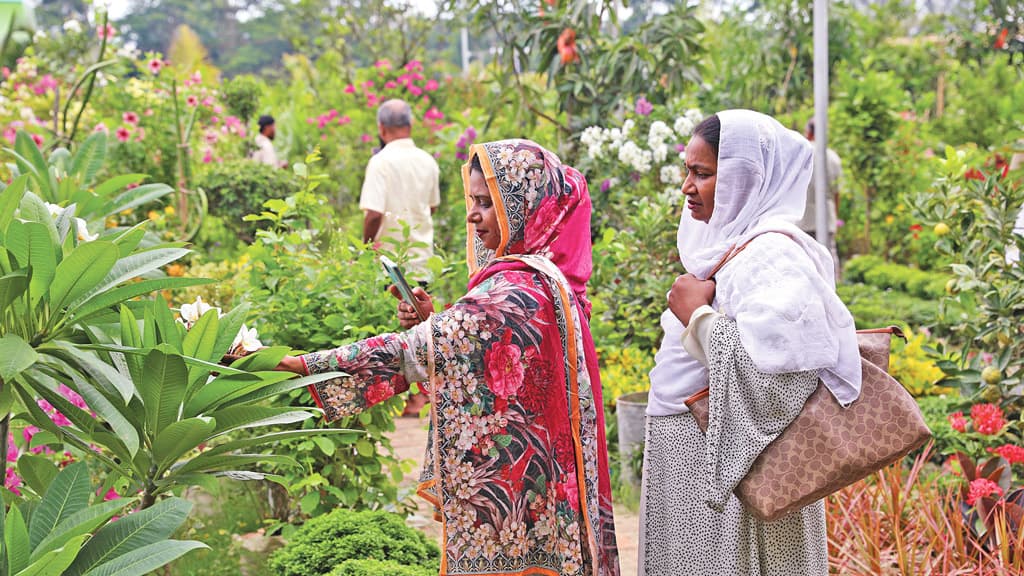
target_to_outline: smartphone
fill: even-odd
[[[382,264],[392,283],[397,287],[402,298],[405,302],[413,307],[420,321],[427,320],[423,316],[418,307],[411,288],[406,280],[402,271],[398,265],[386,256],[379,256]]]

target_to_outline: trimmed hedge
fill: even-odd
[[[263,203],[268,200],[284,198],[298,191],[299,181],[290,170],[283,170],[247,159],[243,159],[208,165],[197,179],[197,185],[205,191],[209,202],[209,212],[223,219],[225,225],[237,234],[248,240],[253,239],[259,223],[243,221],[243,217],[249,214],[260,214],[263,210]]]
[[[854,283],[860,282],[881,289],[891,289],[898,290],[919,298],[930,299],[938,299],[945,295],[945,285],[952,276],[941,273],[924,271],[906,266],[887,262],[878,256],[862,255],[850,259],[843,267],[844,278],[847,282]]]
[[[405,525],[403,518],[396,514],[379,511],[354,511],[346,509],[337,509],[330,513],[311,519],[293,535],[288,544],[274,553],[269,560],[271,571],[281,576],[308,576],[321,575],[344,576],[361,576],[365,574],[407,576],[435,575],[439,570],[440,551],[437,545],[429,540],[420,532]]]
[[[892,325],[916,327],[931,327],[937,324],[939,310],[937,301],[918,298],[896,290],[883,290],[867,284],[840,284],[837,289],[839,296],[852,313],[858,329],[875,328]]]

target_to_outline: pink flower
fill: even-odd
[[[134,112],[125,112],[122,116],[123,121],[129,124],[134,125],[139,122],[139,116]]]
[[[212,160],[212,150],[208,149],[206,149],[206,150],[203,157],[202,158],[202,162],[205,163],[210,163]]]
[[[952,428],[957,431],[962,433],[966,432],[967,422],[961,410],[952,414],[950,414],[947,418]]]
[[[393,81],[387,81],[384,85],[386,89],[394,89],[398,87],[397,83]]]
[[[987,403],[973,405],[970,412],[974,430],[980,434],[989,435],[994,435],[999,433],[1006,423],[1003,413],[1000,407],[994,404]]]
[[[368,143],[372,141],[371,135],[363,133],[361,137],[361,141],[364,143]]]
[[[202,102],[203,106],[209,107],[212,106],[212,105],[214,101],[212,97],[205,97]]]
[[[109,130],[103,122],[97,124],[94,128],[93,132],[102,132],[108,134],[109,134]]]
[[[13,468],[7,468],[5,482],[5,487],[20,497],[21,493],[18,487],[22,485],[21,479]]]
[[[973,506],[979,499],[993,495],[998,497],[1003,495],[1003,489],[995,482],[986,478],[977,478],[970,483],[969,488],[967,502],[968,506]]]
[[[391,64],[388,59],[382,59],[375,62],[374,67],[380,69],[391,69]]]
[[[355,92],[355,88],[353,84],[348,84],[344,90],[344,93],[351,94]]]
[[[368,407],[379,403],[389,398],[394,395],[394,390],[389,381],[382,380],[369,386],[365,394],[365,397]]]
[[[1006,444],[998,448],[988,448],[988,452],[996,454],[1006,459],[1011,464],[1024,464],[1024,447],[1010,444]]]
[[[511,343],[511,331],[506,329],[501,342],[496,343],[485,353],[485,379],[492,392],[500,398],[507,398],[516,394],[522,386],[524,375],[524,370],[522,360],[522,353],[519,347]]]
[[[425,114],[425,118],[429,120],[439,120],[444,118],[444,114],[435,107],[431,107]]]
[[[338,125],[345,125],[350,123],[351,122],[351,118],[347,115],[339,117],[336,121]]]
[[[427,91],[430,92],[436,91],[439,87],[438,81],[432,79],[427,81],[423,88]]]
[[[136,131],[136,136],[135,140],[139,142],[142,142],[145,138],[145,129],[141,127],[138,127]]]
[[[5,129],[3,136],[12,146],[16,140],[17,131],[14,127],[9,127]]]
[[[114,488],[110,488],[104,496],[104,501],[109,501],[118,499],[120,496]]]
[[[33,141],[36,145],[37,147],[41,147],[44,143],[44,139],[42,135],[33,133],[31,137]]]
[[[102,26],[102,25],[97,27],[97,34],[98,38],[103,39],[110,39],[114,37],[116,33],[116,30],[113,25],[107,23],[106,27]]]
[[[370,89],[374,87],[374,82],[369,80],[363,83],[363,86],[368,89]]]
[[[35,426],[29,425],[22,430],[22,434],[26,444],[30,443],[33,436],[41,430]]]
[[[338,115],[338,111],[335,109],[330,109],[327,113],[327,117],[330,119],[335,119]]]
[[[117,139],[122,142],[127,142],[130,138],[131,133],[127,127],[122,126],[117,129],[116,134]]]
[[[14,438],[12,433],[8,433],[8,442],[7,453],[6,457],[8,462],[16,462],[20,454],[19,448],[15,445]]]
[[[421,61],[413,60],[408,63],[405,67],[406,71],[414,72],[421,71],[423,68]]]
[[[159,74],[164,65],[162,61],[157,58],[152,58],[148,63],[148,67],[150,72],[155,75]]]
[[[566,502],[574,510],[578,511],[580,503],[578,485],[576,481],[566,475],[567,481],[556,484],[556,498],[560,501]]]
[[[60,384],[58,387],[58,393],[59,393],[75,406],[83,410],[90,410],[83,398],[76,392],[64,384]]]
[[[148,116],[153,116],[154,112],[153,109],[149,108],[147,108],[144,112],[144,116],[150,117]]]
[[[640,97],[635,104],[635,112],[642,116],[648,116],[653,110],[653,105],[643,97]]]
[[[408,91],[413,95],[418,97],[419,96],[423,93],[422,89],[417,86],[410,84],[408,87]]]
[[[189,96],[188,96],[186,101],[188,106],[192,107],[196,107],[199,103],[199,101],[197,97],[193,95]]]

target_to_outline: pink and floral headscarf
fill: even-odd
[[[493,261],[498,258],[516,255],[538,255],[546,257],[562,271],[588,316],[590,307],[586,297],[586,285],[592,270],[590,221],[591,217],[591,202],[585,178],[578,170],[562,164],[556,155],[532,141],[513,139],[477,144],[470,148],[470,158],[478,157],[497,213],[501,239],[497,250],[487,249],[475,234],[474,225],[467,222],[467,260],[471,274],[470,288],[509,263]],[[467,206],[470,210],[469,179],[471,164],[467,162],[462,169]]]

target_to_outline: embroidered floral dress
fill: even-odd
[[[431,401],[430,438],[419,493],[435,505],[444,530],[441,575],[577,575],[616,576],[619,570],[612,515],[599,378],[589,327],[585,283],[590,274],[590,203],[584,178],[574,169],[562,166],[554,155],[529,141],[504,141],[474,146],[470,154],[479,156],[498,213],[502,242],[495,252],[484,248],[469,230],[470,291],[451,307],[404,333],[375,337],[334,350],[306,355],[302,358],[309,372],[339,371],[350,375],[318,385],[311,391],[330,419],[351,415],[408,389],[410,381],[426,382]]]

